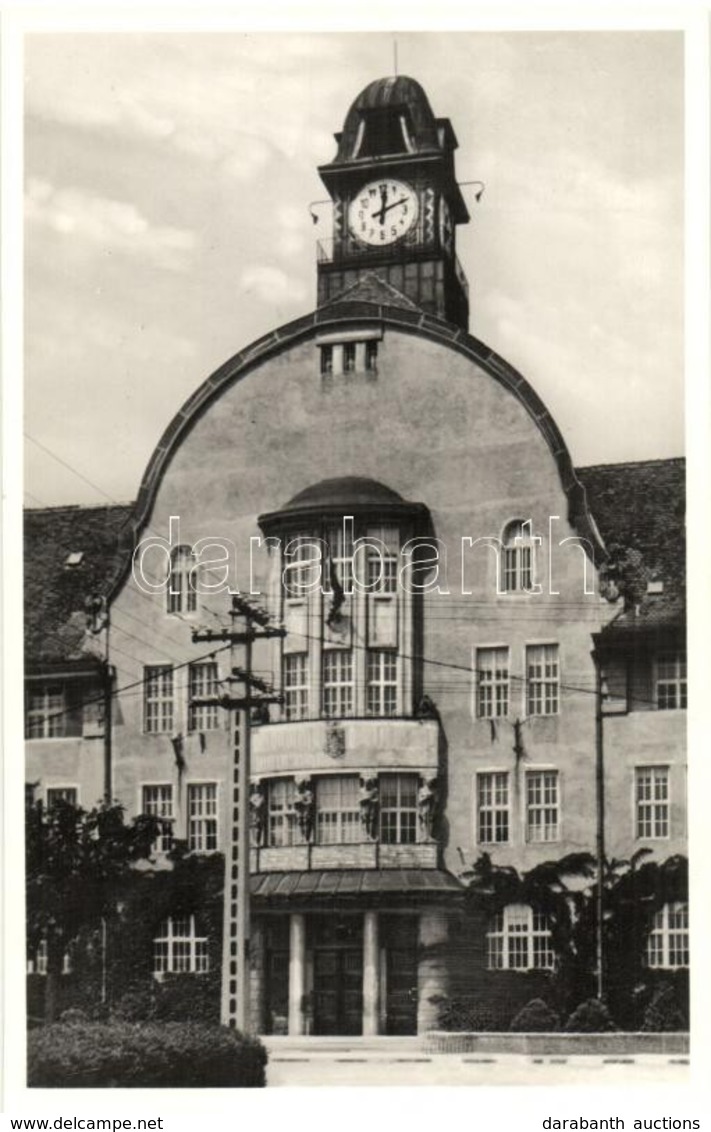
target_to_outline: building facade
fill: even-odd
[[[53,509],[28,515],[28,616],[27,783],[46,805],[61,795],[88,807],[108,793],[132,815],[151,812],[167,823],[155,853],[156,868],[168,870],[176,841],[192,855],[227,854],[222,974],[223,1018],[235,1010],[237,873],[230,866],[236,833],[235,752],[244,758],[245,720],[226,708],[234,671],[246,665],[243,648],[229,644],[231,588],[261,607],[276,632],[252,642],[250,671],[280,698],[250,711],[249,864],[251,877],[250,990],[252,1024],[258,1032],[301,1034],[414,1034],[441,1025],[442,1007],[466,987],[476,1000],[521,1005],[557,968],[551,926],[539,909],[515,901],[487,917],[469,914],[462,875],[481,854],[521,873],[566,854],[599,854],[602,809],[605,855],[628,859],[643,846],[659,861],[685,853],[685,658],[683,578],[683,461],[575,469],[554,420],[524,377],[468,331],[468,287],[456,254],[456,227],[469,219],[453,168],[456,138],[449,120],[436,118],[420,85],[402,76],[372,82],[350,107],[333,161],[319,170],[333,203],[333,234],[317,248],[317,310],[268,334],[230,359],[181,408],[155,449],[133,509]],[[153,925],[153,974],[204,974],[209,961],[197,906]],[[686,904],[656,904],[649,925],[651,967],[687,967]],[[53,618],[50,649],[32,600],[39,585]]]

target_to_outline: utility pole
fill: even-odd
[[[286,636],[286,630],[271,625],[269,613],[233,594],[231,611],[232,627],[218,630],[195,630],[192,635],[193,642],[228,642],[230,646],[230,685],[242,685],[243,694],[236,696],[231,694],[192,699],[194,706],[218,705],[229,712],[233,759],[231,840],[225,851],[221,1019],[224,1024],[246,1033],[251,1030],[249,1003],[249,951],[250,925],[248,796],[251,758],[251,712],[255,707],[281,701],[282,697],[274,692],[267,683],[252,672],[252,647],[255,640]],[[244,667],[237,666],[237,650],[241,646],[244,651]],[[244,621],[242,627],[235,626],[238,620]]]
[[[110,663],[110,610],[106,602],[105,639],[105,654],[103,664],[104,720],[104,798],[107,806],[111,806],[113,798],[113,758],[112,749],[113,727],[113,675]]]
[[[101,684],[101,702],[103,710],[104,756],[103,779],[103,797],[106,805],[110,806],[113,799],[112,735],[113,725],[113,672],[110,662],[110,608],[106,595],[94,594],[85,600],[88,630],[96,636],[103,630],[105,634],[104,647],[104,657],[100,660]]]
[[[605,856],[605,800],[603,716],[603,680],[601,664],[599,656],[593,654],[596,671],[595,715],[596,753],[595,773],[596,777],[596,848],[597,870],[596,915],[596,959],[597,999],[604,1000],[604,945],[603,941],[604,921],[604,878]]]

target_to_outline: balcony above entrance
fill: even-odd
[[[347,719],[330,722],[325,720],[293,722],[258,727],[253,734],[252,759],[252,775],[259,776],[287,775],[376,770],[408,770],[435,775],[438,767],[439,724],[434,720],[389,719],[385,720]]]

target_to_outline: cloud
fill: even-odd
[[[172,271],[182,271],[187,269],[196,246],[196,235],[186,229],[164,226],[155,226],[131,203],[107,198],[73,188],[58,189],[45,179],[31,178],[27,187],[25,213],[27,222],[46,226],[59,235],[87,241],[105,251],[138,256],[157,267]]]
[[[287,300],[294,303],[303,301],[307,293],[301,282],[289,276],[280,269],[263,265],[257,265],[244,271],[240,279],[240,285],[246,292],[250,292],[263,301],[277,303]]]

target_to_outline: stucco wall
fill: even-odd
[[[325,388],[319,369],[319,353],[313,339],[294,345],[252,369],[220,395],[194,424],[169,463],[150,516],[150,532],[167,536],[170,515],[179,515],[182,543],[212,536],[230,539],[236,548],[236,579],[244,589],[249,585],[249,539],[259,533],[257,515],[278,509],[299,491],[325,478],[349,475],[371,477],[430,510],[436,535],[447,548],[449,572],[446,592],[427,594],[424,605],[424,656],[423,689],[438,705],[442,720],[447,777],[445,837],[447,865],[455,872],[475,857],[474,784],[476,770],[508,769],[521,785],[527,768],[550,767],[559,769],[562,805],[561,842],[525,847],[520,814],[524,793],[512,799],[512,842],[492,850],[498,862],[529,865],[563,851],[595,847],[594,682],[590,637],[613,613],[611,606],[583,592],[583,556],[577,545],[556,548],[553,597],[548,592],[549,561],[545,540],[539,555],[540,595],[497,596],[494,553],[483,545],[467,551],[464,587],[461,568],[462,538],[499,537],[509,519],[532,519],[534,533],[546,538],[554,515],[554,542],[576,534],[567,521],[568,503],[551,450],[529,412],[512,393],[457,350],[417,334],[386,326],[379,348],[377,375],[336,377]],[[129,578],[115,602],[114,640],[121,650],[121,682],[140,678],[143,664],[176,662],[207,651],[207,646],[191,645],[189,621],[216,624],[214,616],[227,609],[227,595],[210,596],[200,616],[182,620],[166,615],[164,600],[139,594]],[[116,789],[130,807],[138,804],[138,782],[168,781],[177,774],[170,737],[142,735],[142,696],[134,691],[121,697],[116,730]],[[511,706],[509,718],[492,725],[473,719],[472,649],[487,645],[508,645],[511,650]],[[559,642],[562,689],[560,715],[526,722],[523,684],[526,643]],[[208,734],[205,752],[191,739],[185,746],[185,780],[222,781],[229,756],[229,736],[226,729]],[[278,646],[257,645],[254,666],[278,679]],[[523,752],[516,759],[512,723],[520,718]],[[225,821],[228,790],[219,790]],[[121,642],[122,628],[134,633]]]

